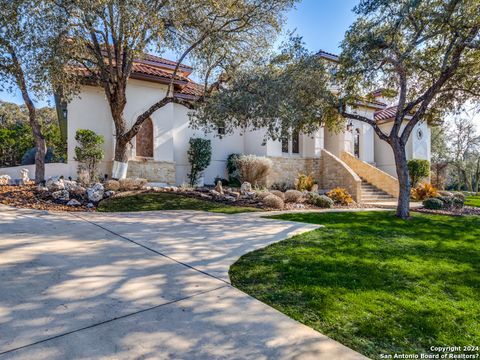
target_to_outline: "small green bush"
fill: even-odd
[[[224,186],[229,186],[229,180],[222,178],[218,176],[217,176],[214,181],[215,186],[218,182],[219,181],[221,181],[223,187]]]
[[[241,154],[237,154],[233,153],[235,154],[230,154],[227,159],[227,163],[226,165],[227,169],[229,186],[234,187],[240,187],[241,183],[239,177],[237,163],[236,164],[237,159],[241,156]]]
[[[441,209],[444,207],[444,203],[440,199],[436,198],[429,198],[423,201],[423,205],[426,209],[437,210]]]
[[[79,163],[78,170],[79,174],[83,171],[87,172],[89,178],[89,182],[98,180],[97,169],[100,162],[104,156],[104,151],[102,146],[104,142],[104,137],[95,133],[94,131],[87,129],[80,129],[76,131],[75,139],[79,145],[74,148],[75,154],[74,159]]]
[[[409,173],[411,185],[412,187],[416,187],[418,183],[422,178],[427,178],[430,174],[430,164],[428,160],[418,159],[409,160],[407,165]]]
[[[466,197],[463,193],[459,192],[455,192],[454,194],[453,192],[453,197],[454,197],[463,201],[464,203],[466,199]]]
[[[191,166],[191,170],[188,176],[190,181],[190,185],[192,186],[196,185],[200,177],[202,172],[210,165],[212,152],[211,145],[211,141],[206,139],[198,138],[190,138],[189,142],[190,146],[187,154],[188,156],[188,160]]]
[[[285,192],[288,190],[293,188],[294,186],[285,182],[276,182],[278,183],[274,183],[269,187],[273,190],[278,190],[280,191]]]
[[[318,193],[314,192],[308,192],[306,196],[307,200],[306,200],[309,204],[322,208],[330,208],[333,206],[334,202],[332,199],[327,196],[323,195],[319,195]]]
[[[449,208],[453,207],[454,196],[440,196],[440,197],[436,197],[443,203],[443,208]]]

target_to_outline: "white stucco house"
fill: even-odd
[[[367,188],[365,180],[393,196],[397,195],[393,185],[387,185],[395,182],[395,167],[393,155],[389,145],[381,141],[370,126],[355,120],[346,121],[348,125],[343,132],[335,133],[321,127],[314,135],[297,134],[284,141],[268,141],[263,145],[264,134],[262,130],[238,132],[219,139],[217,135],[222,133],[222,129],[218,129],[218,134],[207,134],[189,128],[189,110],[180,104],[170,104],[151,115],[130,147],[128,175],[144,177],[153,182],[180,184],[188,181],[189,164],[187,160],[188,142],[191,137],[201,137],[210,139],[212,144],[212,162],[205,172],[205,184],[213,184],[215,176],[226,177],[226,158],[233,153],[252,154],[270,157],[274,163],[274,169],[269,182],[292,182],[299,171],[314,173],[322,187],[346,186],[358,201],[362,196],[362,178],[364,193]],[[114,126],[102,87],[85,85],[79,94],[66,107],[68,130],[68,172],[65,176],[76,177],[76,165],[74,160],[75,134],[78,129],[90,129],[105,137],[105,159],[100,170],[106,174],[110,174],[114,153]],[[165,94],[175,63],[159,57],[148,55],[144,59],[136,61],[127,89],[127,103],[124,116],[131,124],[138,115]],[[387,102],[379,91],[374,94],[375,100],[363,102],[354,110],[378,122],[387,132],[395,113],[395,106]],[[430,128],[423,122],[416,127],[408,143],[408,159],[417,158],[430,160]],[[181,64],[180,71],[185,81],[175,86],[176,95],[187,99],[195,96],[196,85],[189,77],[193,69]],[[318,55],[335,62],[335,55],[320,51]]]

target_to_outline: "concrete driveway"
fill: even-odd
[[[254,359],[363,359],[361,355],[301,324],[234,288],[229,283],[228,268],[240,255],[294,234],[316,228],[311,225],[264,219],[252,214],[226,215],[188,211],[109,214],[92,213],[66,214],[41,212],[0,207],[0,359],[215,359],[219,358]]]

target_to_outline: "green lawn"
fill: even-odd
[[[235,286],[297,320],[372,358],[380,358],[380,354],[429,352],[430,345],[480,345],[480,217],[454,217],[414,213],[411,220],[403,221],[386,212],[359,212],[355,213],[313,213],[277,215],[273,218],[319,224],[326,226],[242,256],[230,269],[230,277]]]
[[[466,199],[465,205],[469,206],[480,207],[480,196],[478,195],[476,196],[468,196]]]
[[[138,194],[120,197],[116,197],[102,201],[98,207],[98,211],[103,212],[145,211],[162,210],[199,210],[220,213],[233,214],[247,212],[260,211],[260,209],[249,207],[232,206],[198,199],[171,193],[150,193],[146,194]]]

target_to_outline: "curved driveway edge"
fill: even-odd
[[[238,215],[224,215],[190,211],[104,214],[96,213],[50,213],[0,207],[0,359],[133,359],[139,358],[172,359],[211,359],[224,358],[247,359],[364,359],[362,355],[295,321],[265,304],[232,287],[228,279],[228,268],[240,255],[301,232],[311,230],[316,226]]]

